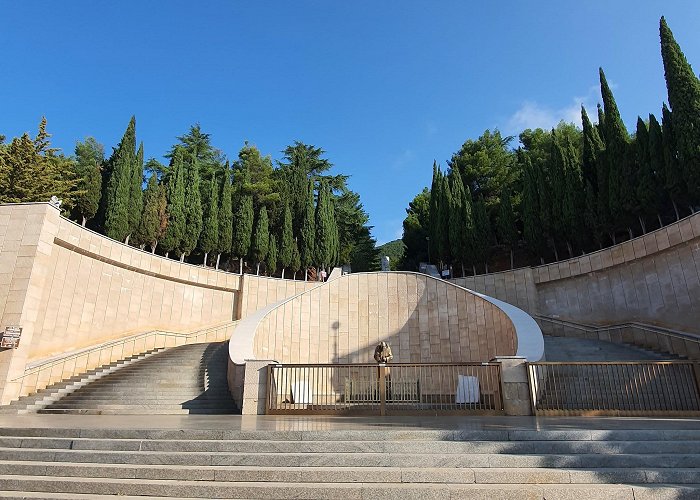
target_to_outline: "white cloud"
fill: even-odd
[[[410,149],[406,149],[397,156],[392,163],[392,168],[395,170],[400,170],[404,167],[412,162],[416,157],[414,152]]]
[[[581,105],[585,106],[589,116],[594,123],[597,119],[596,101],[598,86],[590,87],[586,95],[573,97],[569,105],[557,108],[541,104],[534,101],[525,101],[518,110],[509,117],[506,123],[505,132],[516,135],[528,128],[533,129],[537,128],[548,129],[555,127],[561,121],[572,122],[581,127]]]

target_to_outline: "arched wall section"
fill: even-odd
[[[374,347],[382,340],[390,342],[394,356],[393,362],[487,361],[497,355],[514,355],[516,351],[515,329],[508,316],[495,305],[469,291],[425,275],[394,272],[350,274],[294,297],[271,311],[258,323],[253,342],[254,356],[259,359],[271,359],[287,363],[353,363],[372,362]]]

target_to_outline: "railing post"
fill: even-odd
[[[380,396],[380,415],[385,417],[386,413],[386,364],[379,364],[378,367],[379,396]]]
[[[523,357],[513,356],[500,356],[491,361],[501,363],[501,379],[500,383],[504,414],[509,415],[532,415],[532,397],[530,393],[530,387],[527,370],[527,359]]]
[[[698,395],[700,395],[700,362],[694,362],[692,365],[694,373],[696,386],[696,390]]]

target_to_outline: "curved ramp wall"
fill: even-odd
[[[395,362],[429,363],[459,361],[486,361],[498,355],[515,355],[517,349],[514,325],[505,312],[481,296],[459,287],[421,274],[393,272],[350,274],[298,295],[273,308],[260,319],[255,330],[252,347],[255,358],[276,360],[287,363],[360,363],[373,362],[374,347],[382,340],[391,344]]]

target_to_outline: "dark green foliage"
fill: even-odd
[[[683,179],[683,175],[677,152],[675,129],[671,112],[664,103],[662,110],[662,138],[664,158],[664,172],[665,188],[674,206],[677,220],[679,218],[677,204],[679,202],[685,202],[687,198],[687,189]]]
[[[197,160],[194,156],[188,155],[183,157],[185,158],[185,226],[180,249],[182,256],[187,256],[193,251],[196,246],[202,231],[203,223],[203,213],[201,200],[200,185],[199,168]]]
[[[210,187],[208,199],[208,203],[204,207],[203,225],[199,242],[199,247],[205,254],[204,265],[207,266],[207,255],[217,249],[219,242],[219,201],[218,197],[219,185],[216,175],[212,177],[209,183]]]
[[[358,231],[356,242],[353,246],[349,261],[353,272],[365,272],[376,271],[380,269],[379,252],[376,246],[376,240],[371,237],[369,226],[361,226]]]
[[[452,261],[450,239],[450,232],[449,228],[450,220],[450,210],[452,206],[452,197],[448,177],[441,175],[438,187],[439,202],[438,203],[438,222],[439,227],[438,240],[438,256],[440,261],[444,264],[448,264]]]
[[[332,209],[332,203],[330,199],[330,190],[327,184],[322,181],[319,186],[319,191],[314,220],[315,222],[316,240],[314,257],[314,262],[323,267],[334,263],[338,251],[336,243],[337,239],[334,234],[337,230],[336,224]]]
[[[413,271],[417,270],[420,262],[428,262],[428,256],[430,212],[431,197],[427,187],[409,203],[409,207],[406,209],[407,215],[403,222],[403,233],[402,240],[405,250],[403,258],[400,264],[400,268],[404,270]]]
[[[517,245],[519,239],[519,235],[515,224],[514,213],[511,201],[511,195],[508,187],[504,185],[499,205],[497,233],[500,241],[503,245],[508,247],[512,257],[513,251]],[[513,264],[511,260],[511,268],[513,268]]]
[[[101,168],[104,161],[104,147],[91,137],[87,137],[84,142],[77,142],[75,150],[76,159],[75,170],[75,174],[78,179],[77,190],[82,193],[76,197],[74,210],[75,214],[84,226],[87,220],[92,219],[98,211],[101,194],[102,180]]]
[[[582,151],[582,175],[585,188],[585,208],[584,223],[590,234],[599,240],[604,220],[601,220],[601,213],[606,213],[608,205],[607,196],[608,192],[607,185],[607,165],[602,159],[604,144],[598,132],[598,127],[592,125],[584,107],[581,107],[583,144]],[[603,120],[601,109],[599,107],[599,120]],[[600,193],[603,193],[603,200],[600,199]],[[602,208],[598,208],[600,203]]]
[[[306,204],[305,204],[299,243],[300,249],[301,264],[302,268],[307,268],[314,263],[315,251],[315,241],[316,235],[314,217],[314,186],[313,181],[309,180],[307,184],[307,188],[305,196]]]
[[[185,211],[185,175],[182,154],[178,149],[175,153],[170,163],[172,163],[166,183],[166,191],[168,222],[162,239],[160,243],[161,247],[167,252],[175,251],[179,249],[183,238],[186,222]]]
[[[676,145],[678,158],[692,203],[697,203],[700,198],[700,81],[692,69],[675,39],[663,16],[660,20],[660,30],[661,50],[668,93],[668,101],[672,111],[674,137]]]
[[[108,237],[121,241],[125,239],[131,232],[131,220],[130,215],[131,205],[130,198],[132,194],[132,181],[136,163],[135,138],[135,117],[132,117],[121,141],[109,160],[108,173],[105,196],[105,220],[104,225],[105,233]]]
[[[538,177],[535,171],[530,158],[526,153],[521,151],[519,160],[523,166],[523,200],[522,205],[524,238],[528,247],[532,253],[541,257],[546,252],[546,237],[543,229],[543,225],[540,220],[539,191]]]
[[[651,158],[651,141],[650,132],[643,120],[638,116],[635,142],[637,167],[636,178],[636,203],[635,212],[639,217],[643,232],[646,232],[646,227],[645,216],[651,216],[658,213],[659,205],[657,180]]]
[[[274,275],[276,271],[278,263],[278,248],[277,239],[274,234],[270,234],[269,239],[268,250],[267,255],[265,259],[266,271],[270,276]]]
[[[130,183],[129,204],[129,233],[131,234],[137,231],[140,221],[141,214],[143,209],[143,193],[142,189],[144,165],[144,157],[143,142],[141,142],[138,149],[132,168]]]
[[[289,205],[285,204],[283,215],[283,221],[279,253],[279,262],[283,269],[290,267],[292,262],[295,243],[293,236],[292,214]]]
[[[146,189],[143,196],[143,208],[138,227],[134,234],[134,239],[137,244],[145,245],[147,244],[154,250],[167,225],[167,202],[164,189],[158,182],[157,177],[154,173],[149,179]]]
[[[446,189],[450,190],[449,202],[447,218],[448,218],[448,234],[450,249],[450,253],[454,262],[459,262],[464,266],[463,253],[464,243],[466,236],[467,226],[464,217],[463,205],[464,201],[464,187],[459,172],[452,170],[447,178]]]
[[[292,271],[294,275],[293,277],[294,279],[296,274],[301,268],[301,258],[297,243],[295,240],[292,249],[292,257],[291,261],[289,265],[290,270]]]
[[[390,265],[392,272],[400,269],[401,262],[403,262],[404,254],[406,247],[401,239],[397,239],[386,243],[378,247],[377,250],[380,256],[388,256],[390,260]]]
[[[487,260],[488,260],[492,243],[492,235],[491,226],[485,202],[483,197],[478,196],[474,205],[474,238],[473,251],[475,263],[484,263],[488,272]]]
[[[599,135],[596,127],[592,125],[586,111],[585,107],[581,105],[583,147],[582,145],[582,176],[584,180],[588,182],[593,186],[598,186],[597,175],[597,159],[604,147]]]
[[[605,111],[604,134],[606,148],[605,152],[608,174],[608,206],[611,220],[616,221],[623,220],[625,213],[621,189],[625,179],[627,155],[629,151],[629,135],[619,113],[613,94],[608,85],[602,67],[599,71],[601,91]]]
[[[8,146],[0,146],[0,203],[35,202],[47,202],[52,196],[56,196],[63,201],[63,207],[69,209],[73,207],[75,198],[83,193],[75,190],[78,180],[73,169],[74,165],[72,160],[57,153],[57,149],[51,148],[49,140],[50,135],[46,131],[46,119],[42,117],[37,135],[33,140],[27,133],[18,138],[14,138]]]
[[[242,269],[242,259],[246,257],[251,249],[251,242],[253,227],[254,217],[252,196],[248,195],[242,195],[239,199],[233,219],[234,223],[232,249],[232,253],[241,260],[240,264]]]
[[[440,256],[441,226],[439,221],[440,213],[440,204],[441,196],[440,192],[442,181],[442,174],[435,161],[433,163],[433,173],[430,193],[429,224],[427,228],[431,255],[433,260],[438,260]]]
[[[266,207],[262,206],[259,211],[254,230],[251,252],[253,260],[259,264],[265,260],[268,254],[270,238],[268,219],[268,215]]]
[[[232,244],[233,235],[232,188],[229,168],[227,163],[224,173],[220,201],[218,217],[219,226],[218,233],[218,242],[216,250],[219,254],[224,253],[230,253]]]

